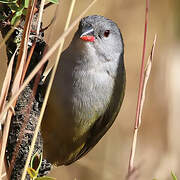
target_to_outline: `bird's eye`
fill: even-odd
[[[110,30],[107,30],[104,32],[104,36],[107,37],[109,36],[110,32]]]

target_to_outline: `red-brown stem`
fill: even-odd
[[[35,45],[36,47],[36,40],[34,40],[34,42],[32,44],[28,57],[24,67],[21,80],[21,85],[23,82],[27,71],[31,58],[34,51]]]
[[[140,110],[142,97],[143,87],[144,80],[144,76],[145,66],[144,68],[145,60],[145,54],[146,46],[147,32],[148,18],[149,4],[149,0],[146,0],[146,6],[145,17],[145,21],[144,38],[143,46],[142,59],[140,75],[140,80],[139,85],[138,96],[136,112],[135,120],[134,131],[134,135],[131,150],[129,162],[128,173],[129,176],[131,174],[134,168],[134,158],[136,147],[137,135],[137,131],[139,127],[140,123],[139,125]]]
[[[22,60],[23,55],[24,53],[26,57],[27,51],[27,39],[29,39],[30,26],[32,21],[32,16],[33,16],[31,12],[32,12],[32,9],[33,7],[29,5],[27,12],[25,23],[24,28],[22,39],[20,47],[20,49],[17,61],[16,69],[15,74],[16,74],[19,68],[20,64]],[[32,2],[33,1],[28,2],[31,4]],[[26,36],[26,32],[28,32],[27,34]]]
[[[146,6],[145,19],[145,23],[144,38],[143,46],[142,59],[141,69],[140,76],[140,80],[139,87],[138,96],[137,107],[136,112],[135,125],[135,129],[139,127],[139,120],[140,110],[142,95],[143,87],[142,89],[143,85],[144,77],[145,66],[144,68],[145,60],[145,54],[146,46],[147,32],[148,18],[149,4],[149,0],[146,0]]]

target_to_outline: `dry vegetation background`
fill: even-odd
[[[150,0],[150,7],[148,29],[148,39],[147,43],[146,60],[150,52],[155,32],[158,35],[157,44],[155,51],[152,71],[146,94],[146,99],[143,114],[143,121],[139,133],[135,163],[139,168],[139,180],[146,180],[156,178],[159,180],[165,180],[172,179],[170,176],[171,169],[180,179],[180,162],[179,158],[180,148],[179,135],[180,124],[179,120],[180,114],[180,49],[180,4],[179,0]],[[145,0],[99,0],[88,13],[87,15],[98,14],[109,18],[115,21],[119,26],[123,34],[125,46],[125,61],[127,76],[127,82],[125,99],[120,112],[116,121],[112,127],[106,135],[90,153],[79,161],[74,164],[67,167],[53,168],[51,175],[57,178],[57,180],[90,180],[106,180],[125,179],[127,171],[129,157],[130,151],[136,106],[139,76],[141,60],[144,25]],[[50,46],[62,33],[70,4],[70,0],[60,0],[58,11],[56,17],[55,28],[50,28],[45,34]],[[78,0],[75,9],[73,16],[73,21],[91,1],[89,0]],[[45,11],[44,16],[44,26],[50,22],[54,14],[56,7],[52,6]],[[2,83],[3,74],[6,68],[5,49],[0,49],[0,53],[5,55],[1,57],[0,65],[1,69],[1,74],[0,78]],[[65,47],[68,45],[74,33],[73,31],[66,40]]]

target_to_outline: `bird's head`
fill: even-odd
[[[118,58],[120,54],[123,53],[123,42],[121,33],[117,25],[113,21],[102,16],[96,15],[91,15],[93,16],[88,16],[82,19],[79,24],[79,27],[75,35],[74,40],[75,41],[79,43],[77,43],[80,48],[80,46],[91,47],[88,49],[90,49],[94,48],[100,56],[103,56],[109,60],[113,59],[117,54]]]

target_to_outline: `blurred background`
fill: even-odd
[[[147,89],[145,102],[142,119],[142,124],[139,132],[135,160],[135,165],[138,166],[138,180],[146,180],[155,178],[159,180],[165,180],[172,179],[170,174],[172,170],[180,179],[180,162],[179,158],[180,148],[179,135],[180,127],[180,123],[179,119],[180,115],[180,52],[180,0],[150,0],[146,57],[146,60],[150,53],[155,34],[157,34],[157,44],[155,50],[152,70]],[[138,89],[144,31],[145,5],[145,0],[115,0],[111,1],[99,0],[86,15],[99,14],[111,19],[117,23],[123,35],[125,47],[125,61],[127,77],[126,95],[120,112],[117,119],[112,127],[89,154],[72,165],[54,168],[49,175],[62,180],[106,180],[125,179],[127,172],[130,151],[132,140]],[[49,46],[53,44],[62,33],[68,12],[71,0],[60,0],[56,16],[55,26],[49,28],[45,33]],[[72,21],[86,8],[91,1],[78,0],[74,11]],[[43,20],[43,26],[48,25],[53,17],[57,7],[54,5],[45,10]],[[6,69],[6,57],[4,49],[0,49],[2,74],[0,77],[2,83],[4,70]],[[64,48],[66,48],[71,40],[73,35],[77,27],[70,34],[66,40]]]

